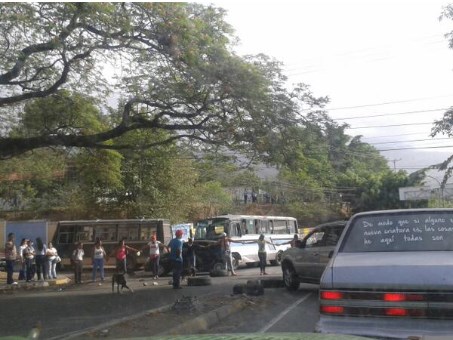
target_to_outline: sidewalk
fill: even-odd
[[[7,293],[12,292],[16,290],[26,290],[44,288],[55,286],[69,285],[72,281],[72,276],[67,274],[59,274],[57,279],[52,279],[44,281],[35,281],[29,282],[21,281],[17,281],[18,273],[14,273],[13,277],[17,283],[17,285],[10,285],[6,284],[6,276],[7,276],[6,272],[0,272],[0,293]]]

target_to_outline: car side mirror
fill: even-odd
[[[335,251],[331,250],[328,255],[329,260],[331,258],[332,258],[334,252]]]

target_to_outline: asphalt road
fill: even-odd
[[[66,287],[62,291],[59,287],[46,290],[17,292],[12,295],[0,295],[0,335],[5,336],[26,336],[31,328],[39,321],[42,326],[42,338],[57,338],[75,331],[92,327],[118,318],[171,304],[183,296],[199,296],[212,293],[230,293],[234,284],[243,283],[248,279],[259,278],[257,267],[248,269],[240,269],[238,277],[226,277],[214,278],[211,286],[187,287],[174,291],[168,283],[169,278],[159,278],[157,287],[151,283],[155,280],[137,277],[128,279],[128,284],[135,290],[134,294],[127,293],[120,295],[112,294],[109,280],[101,286],[95,283],[88,283]],[[318,318],[317,285],[302,285],[298,292],[288,292],[285,288],[273,289],[266,289],[261,306],[256,308],[249,308],[231,316],[211,330],[216,333],[235,332],[312,332]],[[268,267],[269,276],[281,277],[281,269],[277,267]]]

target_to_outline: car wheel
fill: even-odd
[[[237,257],[233,256],[232,262],[233,266],[233,270],[237,270],[239,267],[239,259]]]
[[[294,269],[291,265],[285,265],[283,268],[283,281],[286,288],[291,291],[294,291],[298,289],[300,285],[300,283],[299,279],[298,279]]]
[[[209,285],[211,284],[211,280],[210,277],[206,276],[198,276],[196,277],[189,277],[187,278],[187,282],[188,286],[202,286]]]
[[[225,271],[226,270],[226,266],[225,263],[221,262],[217,262],[212,266],[211,271],[223,271],[221,270]]]
[[[278,265],[281,265],[283,252],[284,251],[280,251],[277,253],[276,260],[278,263]]]

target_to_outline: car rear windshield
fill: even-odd
[[[340,248],[340,252],[390,252],[413,251],[449,251],[453,250],[453,211],[422,211],[420,212],[409,211],[405,212],[385,212],[367,215],[358,215],[351,220]]]

